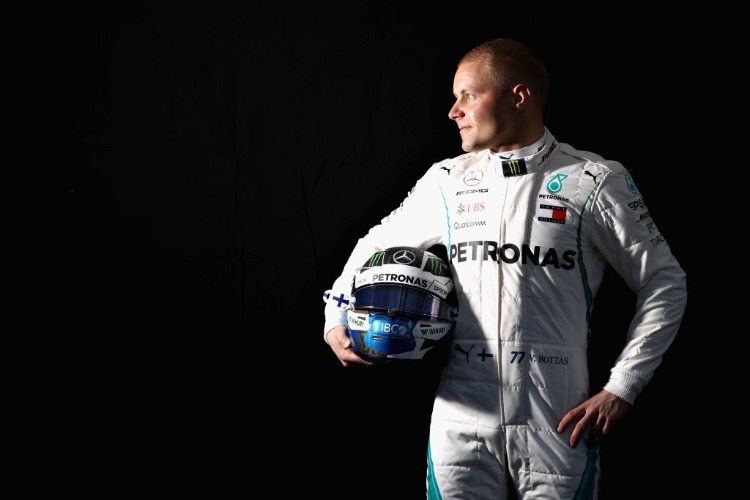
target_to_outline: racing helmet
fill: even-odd
[[[347,312],[348,333],[355,351],[361,358],[372,363],[379,363],[391,359],[423,359],[427,353],[440,350],[435,348],[449,344],[457,315],[457,301],[451,269],[447,262],[430,251],[408,246],[398,246],[376,252],[367,260],[354,277],[351,296],[353,304]]]

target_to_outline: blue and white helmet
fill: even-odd
[[[457,303],[452,274],[449,264],[432,252],[413,247],[399,246],[375,252],[361,268],[354,279],[351,296],[352,304],[347,312],[348,330],[354,349],[360,357],[372,362],[381,362],[387,359],[423,359],[427,353],[450,341],[457,316]]]

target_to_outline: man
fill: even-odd
[[[428,449],[427,497],[431,499],[505,499],[512,493],[522,499],[597,498],[600,467],[595,436],[609,434],[651,378],[678,331],[686,305],[686,276],[656,225],[631,175],[621,164],[558,142],[544,124],[543,113],[548,91],[548,76],[543,62],[526,46],[511,39],[496,39],[469,51],[458,64],[452,87],[456,100],[448,115],[457,124],[465,154],[434,164],[418,182],[400,206],[359,240],[329,295],[348,296],[355,273],[373,252],[401,244],[423,248],[438,244],[447,248],[459,302],[453,342],[434,401]],[[637,307],[624,346],[603,388],[590,392],[587,349],[593,301],[609,264],[637,295]],[[363,364],[347,334],[344,302],[329,300],[325,312],[324,338],[344,366]]]

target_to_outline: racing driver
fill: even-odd
[[[397,208],[360,238],[334,284],[325,308],[324,338],[343,366],[362,364],[347,335],[346,303],[356,271],[376,251],[399,245],[427,248],[438,243],[447,249],[459,302],[455,332],[433,405],[427,454],[426,493],[429,499],[507,499],[511,495],[523,499],[597,498],[600,474],[596,435],[608,435],[650,380],[679,329],[687,301],[686,276],[656,224],[631,174],[623,165],[558,141],[544,123],[543,114],[549,88],[545,65],[528,46],[509,39],[495,39],[470,50],[459,62],[453,80],[454,103],[448,115],[458,126],[464,154],[432,164]],[[603,387],[590,389],[587,350],[594,299],[609,265],[638,297],[626,339]]]

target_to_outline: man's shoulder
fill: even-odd
[[[447,170],[451,170],[457,167],[471,165],[479,159],[486,157],[487,155],[485,151],[479,151],[467,152],[454,157],[444,159],[433,164],[432,168]]]
[[[598,170],[603,172],[624,170],[624,166],[619,162],[615,160],[610,160],[605,158],[599,154],[590,151],[577,149],[566,143],[559,143],[559,152],[564,160],[572,164],[578,164],[581,168]]]

